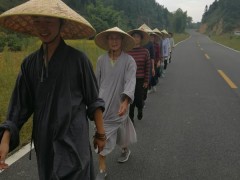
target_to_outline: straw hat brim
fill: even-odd
[[[150,33],[154,31],[144,23],[144,24],[139,27],[138,29],[142,30],[148,33]]]
[[[152,31],[160,36],[162,36],[162,35],[161,31],[156,28],[157,29],[155,29]]]
[[[135,29],[128,31],[128,34],[132,36],[134,33],[140,33],[142,35],[141,46],[143,46],[149,42],[150,38],[148,34],[148,33],[145,32],[145,31],[138,29]]]
[[[160,32],[166,35],[168,35],[168,32],[165,30],[163,30]]]
[[[128,34],[119,28],[118,27],[114,27],[114,28],[109,29],[99,33],[100,34],[97,34],[94,40],[95,40],[96,45],[103,49],[108,51],[109,49],[108,40],[108,36],[112,33],[119,33],[122,37],[122,50],[125,52],[130,51],[135,45],[135,40]]]
[[[95,34],[95,30],[88,21],[81,16],[73,10],[60,0],[31,0],[7,11],[0,15],[0,26],[2,26],[13,31],[34,36],[37,36],[33,25],[32,16],[45,16],[59,18],[65,20],[61,30],[61,34],[62,38],[67,39],[78,39],[90,37]]]

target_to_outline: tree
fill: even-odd
[[[178,33],[183,33],[185,30],[187,23],[188,18],[187,17],[187,12],[183,12],[182,9],[179,8],[173,15],[173,23],[172,21],[174,31]]]
[[[208,10],[208,6],[206,4],[205,8],[204,13],[207,13]]]
[[[104,5],[102,0],[96,0],[96,4],[89,4],[87,7],[87,18],[95,28],[97,32],[99,32],[115,26],[117,26],[121,28],[122,29],[126,29],[127,25],[126,19],[123,14],[123,12],[114,10],[113,7]]]

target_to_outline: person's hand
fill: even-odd
[[[93,142],[94,148],[96,152],[97,153],[99,154],[103,149],[106,143],[106,137],[105,133],[101,134],[97,132],[96,131],[94,137],[93,135],[94,139]]]
[[[0,170],[3,170],[8,168],[8,164],[5,163],[5,160],[7,155],[9,151],[9,144],[7,143],[2,142],[0,145]]]
[[[152,76],[155,76],[155,69],[153,67],[152,72]]]
[[[122,116],[127,112],[128,108],[128,100],[127,99],[123,101],[120,105],[120,107],[118,113],[119,116]]]
[[[146,82],[144,82],[143,87],[144,89],[148,88],[148,83]]]
[[[98,149],[97,150],[98,155],[103,149],[106,143],[106,138],[102,138],[102,139],[95,137],[94,136],[93,145],[94,145],[94,149]]]

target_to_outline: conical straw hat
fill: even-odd
[[[158,39],[159,37],[160,36],[156,33],[149,27],[144,23],[144,24],[139,27],[138,29],[142,30],[146,32],[150,35],[155,35]]]
[[[168,35],[168,33],[165,29],[160,32],[162,33]]]
[[[151,28],[144,23],[144,24],[139,27],[138,29],[142,30],[148,33],[152,33],[153,31]]]
[[[61,36],[65,39],[79,39],[93,36],[95,34],[95,30],[90,23],[60,0],[31,0],[26,2],[7,11],[0,15],[0,25],[8,29],[18,32],[31,35],[36,36],[33,26],[32,16],[46,16],[64,19],[64,23],[61,30]]]
[[[162,35],[161,31],[157,28],[153,29],[153,32],[159,35],[160,37]]]
[[[95,39],[95,43],[101,48],[105,50],[109,50],[108,40],[108,36],[112,33],[119,33],[123,37],[122,44],[122,50],[126,52],[126,51],[130,51],[135,45],[135,40],[128,34],[119,28],[118,27],[114,27],[99,33],[99,34],[96,35]]]
[[[149,42],[150,38],[147,32],[144,31],[139,29],[134,29],[129,31],[128,30],[128,34],[132,36],[134,33],[138,33],[142,35],[141,46],[145,45],[146,44]]]

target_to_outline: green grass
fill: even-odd
[[[89,41],[91,40],[67,40],[66,43],[73,47],[74,47],[80,50],[86,54],[90,60],[93,65],[94,69],[96,66],[96,62],[98,57],[105,52],[105,51],[96,46],[94,41],[93,40]]]
[[[174,34],[174,38],[173,36],[175,43],[176,45],[177,43],[182,41],[188,38],[189,36],[189,34],[185,33],[181,33],[183,34]]]
[[[211,35],[210,38],[215,41],[219,43],[234,49],[240,51],[240,36],[235,36],[228,34],[224,34],[219,36],[213,35]]]
[[[0,123],[5,121],[8,106],[11,95],[22,61],[26,56],[40,47],[40,42],[35,39],[33,39],[28,47],[26,47],[24,51],[18,52],[10,52],[5,49],[0,55],[0,100],[1,104],[0,113]],[[84,52],[88,57],[92,63],[95,69],[97,57],[102,54],[106,51],[100,49],[95,45],[94,41],[84,40],[67,40],[66,43]],[[31,137],[31,132],[32,124],[30,119],[23,127],[21,131],[20,139],[21,145],[23,145],[29,142]],[[186,34],[174,34],[175,43],[176,43],[185,39],[190,35]]]

